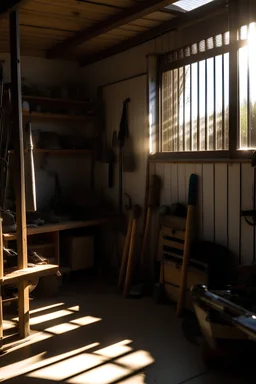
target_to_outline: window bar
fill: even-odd
[[[240,103],[239,99],[239,95],[238,66],[238,54],[237,31],[239,27],[238,17],[239,17],[239,0],[234,0],[228,4],[229,10],[229,20],[230,42],[229,70],[229,77],[230,79],[229,90],[229,149],[230,157],[232,158],[236,157],[237,153],[238,141],[237,129],[239,126],[240,117],[239,116],[239,107]]]
[[[193,149],[193,139],[192,122],[192,66],[191,63],[189,67],[190,75],[190,90],[189,94],[190,100],[190,141],[189,150],[192,151]]]
[[[252,143],[251,142],[251,107],[250,90],[250,74],[249,53],[250,55],[249,49],[249,45],[248,43],[247,54],[247,148],[250,148]]]
[[[214,55],[213,62],[213,81],[214,99],[214,103],[213,120],[213,150],[216,150],[216,129],[217,131],[216,124],[216,58]]]
[[[166,75],[167,77],[166,81],[167,85],[166,98],[166,132],[165,139],[166,141],[165,148],[167,148],[167,151],[170,151],[169,142],[169,137],[171,128],[169,118],[170,113],[169,104],[169,97],[170,93],[169,92],[170,88],[169,79],[169,74],[167,71]]]
[[[224,59],[224,55],[221,55],[222,61],[222,150],[226,149],[225,148],[225,70]],[[224,35],[223,38],[224,40]]]
[[[172,91],[171,89],[172,95],[172,139],[171,143],[172,151],[175,151],[175,143],[176,139],[175,124],[175,78],[174,74],[175,70],[173,70],[171,71],[172,77]]]
[[[208,95],[207,90],[207,79],[208,75],[207,64],[207,60],[205,60],[205,150],[208,150],[208,120],[207,103]]]
[[[177,152],[179,152],[180,148],[179,138],[180,122],[180,94],[179,90],[180,76],[180,68],[178,68],[177,73],[177,108],[176,106],[177,114]]]
[[[200,77],[199,62],[197,62],[197,151],[200,151]],[[198,50],[199,52],[199,48],[198,46]]]
[[[169,135],[170,131],[169,122],[169,74],[170,73],[166,72],[166,109],[166,114],[165,118],[166,124],[165,122],[166,133],[164,137],[163,138],[163,144],[166,149],[164,149],[168,151],[170,150],[169,145]]]
[[[185,82],[186,78],[185,65],[183,68],[183,151],[185,151]]]

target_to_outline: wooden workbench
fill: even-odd
[[[107,217],[103,218],[99,218],[85,221],[65,221],[57,223],[51,224],[47,224],[39,226],[35,228],[27,228],[27,236],[39,234],[57,232],[65,230],[80,228],[90,227],[95,226],[99,226],[110,221],[112,217]],[[16,240],[16,233],[6,233],[4,234],[3,235],[5,245],[8,241],[15,240]]]
[[[57,223],[51,224],[47,224],[39,226],[35,228],[27,228],[27,237],[30,237],[34,235],[47,234],[47,233],[52,234],[52,241],[49,245],[53,246],[54,252],[54,259],[50,261],[53,261],[53,264],[58,266],[60,265],[59,244],[59,232],[72,229],[85,228],[100,226],[108,222],[113,219],[113,215],[108,217],[105,217],[88,220],[80,221],[65,221]],[[10,241],[16,240],[17,237],[16,233],[4,233],[3,238],[4,245],[7,249]],[[33,250],[38,249],[38,246],[30,246],[28,243],[28,248]],[[47,244],[43,244],[39,247],[47,247]]]

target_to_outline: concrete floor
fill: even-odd
[[[150,298],[146,298],[134,300],[130,299],[126,300],[116,293],[114,288],[107,284],[72,284],[56,297],[42,300],[38,299],[32,303],[32,312],[31,317],[32,329],[37,331],[26,343],[18,344],[6,354],[0,357],[0,381],[6,381],[13,384],[49,384],[57,382],[79,384],[108,384],[113,383],[134,384],[180,384],[184,383],[195,384],[222,384],[255,383],[255,380],[233,374],[209,370],[202,361],[200,348],[189,343],[183,336],[180,320],[176,318],[174,309],[168,305],[156,306]],[[7,326],[12,327],[11,321]]]

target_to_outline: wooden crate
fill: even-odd
[[[63,239],[65,247],[65,252],[68,260],[68,264],[72,271],[91,268],[94,266],[94,236],[68,236]]]
[[[186,223],[186,219],[167,215],[161,218],[160,223],[161,227],[159,236],[158,251],[158,260],[163,260],[163,276],[162,276],[166,294],[171,301],[177,302],[178,298],[180,283],[182,262],[183,258]],[[190,260],[190,264],[188,267],[187,283],[186,302],[186,307],[192,309],[193,307],[190,299],[190,295],[189,291],[192,286],[196,284],[208,284],[208,266],[195,260]],[[192,236],[194,239],[195,230]]]

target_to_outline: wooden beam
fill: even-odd
[[[27,268],[27,240],[26,217],[25,188],[24,154],[22,115],[22,104],[21,81],[20,54],[20,40],[19,17],[19,12],[16,10],[10,13],[9,22],[10,20],[10,43],[11,65],[11,84],[12,106],[12,131],[14,147],[15,161],[15,182],[16,204],[17,239],[18,263],[18,268],[21,269]],[[24,281],[20,283],[18,289],[19,321],[19,332],[21,337],[23,338],[28,336],[30,331],[29,326],[29,298],[28,283]]]
[[[24,0],[1,0],[0,3],[0,15],[7,12],[12,10],[22,2]]]
[[[126,41],[124,43],[118,44],[112,47],[97,53],[89,56],[81,57],[79,61],[80,61],[81,66],[89,65],[106,58],[127,50],[139,45],[166,33],[184,26],[188,25],[193,24],[198,21],[207,17],[215,17],[224,12],[226,6],[227,0],[217,0],[201,7],[186,13],[169,21],[165,22],[158,26],[153,28]]]
[[[98,36],[106,33],[114,29],[118,28],[131,22],[137,19],[141,18],[162,8],[174,2],[176,0],[148,0],[139,3],[114,15],[99,23],[77,33],[75,35],[56,45],[47,52],[47,58],[55,58],[62,55],[62,54],[72,50],[76,46],[86,42]]]

